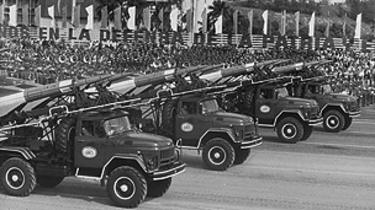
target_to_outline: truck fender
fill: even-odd
[[[201,146],[203,142],[204,144],[206,140],[207,142],[207,138],[209,138],[211,134],[215,135],[217,135],[213,133],[219,133],[228,137],[231,141],[230,143],[237,143],[237,142],[234,137],[232,132],[231,129],[227,128],[223,128],[219,129],[209,129],[201,136],[195,149],[199,149]]]
[[[136,164],[136,167],[140,168],[143,171],[141,172],[147,173],[148,171],[146,166],[142,158],[142,156],[133,155],[121,156],[117,155],[119,156],[114,156],[109,159],[106,163],[102,169],[101,175],[100,179],[103,179],[106,174],[112,167],[116,168],[117,166],[116,165],[118,164],[121,165],[121,164],[118,163],[124,163],[126,162],[127,164],[129,163]],[[112,164],[117,164],[114,165]]]
[[[29,148],[23,147],[18,147],[6,146],[2,146],[4,147],[0,147],[0,154],[14,154],[21,155],[24,159],[28,161],[33,159],[37,157],[36,156]]]
[[[274,121],[273,126],[274,127],[276,126],[278,122],[280,117],[284,114],[297,114],[300,118],[301,119],[304,121],[306,120],[304,116],[303,115],[300,110],[283,110],[283,111],[279,113],[276,117]]]
[[[345,110],[344,106],[340,103],[328,103],[326,104],[322,107],[320,111],[320,115],[323,116],[323,114],[328,107],[333,107],[338,108],[344,113],[349,113]]]

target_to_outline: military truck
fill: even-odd
[[[159,132],[175,140],[181,139],[181,147],[184,149],[195,150],[199,151],[203,150],[202,157],[203,161],[210,169],[217,170],[225,170],[235,164],[240,164],[244,162],[250,154],[252,148],[262,144],[262,138],[258,133],[254,120],[250,117],[243,115],[226,112],[220,108],[215,97],[202,94],[194,94],[180,97],[166,101],[162,108],[161,114],[161,124]]]
[[[180,161],[179,152],[171,139],[158,135],[145,133],[130,122],[131,116],[125,110],[130,107],[137,107],[140,100],[113,100],[111,93],[105,91],[102,87],[96,86],[98,92],[91,94],[84,92],[93,83],[102,81],[103,77],[79,81],[62,81],[58,83],[26,90],[22,93],[18,93],[0,98],[5,102],[0,105],[1,114],[0,166],[0,183],[7,194],[17,196],[28,196],[38,183],[41,187],[54,187],[63,181],[64,177],[70,176],[93,179],[106,186],[108,196],[113,200],[115,204],[124,207],[135,207],[147,197],[154,197],[162,196],[171,185],[172,177],[181,173],[185,170],[185,164]],[[6,111],[9,107],[13,111]]]
[[[266,127],[275,129],[279,138],[283,141],[290,143],[295,143],[299,141],[308,139],[312,132],[312,126],[314,126],[322,123],[322,118],[319,113],[319,108],[317,103],[313,100],[291,97],[288,92],[285,86],[291,78],[282,78],[284,79],[265,81],[251,84],[238,93],[227,95],[223,100],[223,107],[234,112],[246,114],[258,119],[256,124],[260,127]]]
[[[352,119],[360,115],[360,108],[356,97],[338,93],[334,93],[330,85],[327,81],[328,78],[325,76],[319,76],[299,80],[297,80],[288,88],[293,96],[310,99],[317,101],[320,109],[320,113],[323,117],[323,126],[326,131],[331,132],[337,132],[348,129],[352,123]]]

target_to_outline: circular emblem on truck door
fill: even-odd
[[[260,108],[260,110],[262,113],[266,113],[270,112],[270,107],[266,105],[262,105]]]
[[[193,125],[187,122],[183,123],[181,126],[181,130],[185,132],[191,132],[193,129],[194,128]]]
[[[81,153],[83,157],[91,159],[97,156],[97,151],[94,147],[88,146],[87,146],[83,148],[81,152]]]

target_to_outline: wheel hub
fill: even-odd
[[[211,163],[215,165],[220,165],[224,163],[226,159],[226,152],[223,147],[217,146],[213,146],[215,147],[210,148],[208,152],[208,158]]]
[[[294,124],[288,123],[289,124],[285,124],[282,128],[282,134],[285,139],[293,139],[297,134],[297,129],[295,125]]]
[[[6,172],[5,176],[6,180],[5,180],[7,185],[11,188],[15,190],[17,190],[23,187],[25,183],[25,176],[23,172],[20,168],[16,167],[10,167]]]
[[[20,178],[16,175],[13,175],[11,178],[13,182],[17,182],[19,179]]]
[[[326,123],[328,128],[332,129],[336,129],[339,125],[339,120],[337,116],[333,115],[329,116],[328,115],[326,122],[328,123]]]
[[[113,189],[115,194],[119,199],[123,200],[127,200],[131,199],[134,195],[136,191],[136,186],[134,182],[131,178],[127,177],[119,177],[115,182],[113,186]]]

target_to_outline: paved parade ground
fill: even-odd
[[[375,209],[375,107],[369,107],[362,110],[362,116],[354,121],[352,127],[348,130],[337,134],[323,132],[321,128],[316,128],[312,136],[306,141],[295,144],[287,144],[278,142],[276,135],[270,130],[260,129],[261,133],[264,137],[264,144],[254,149],[250,158],[244,164],[233,167],[223,172],[212,171],[205,169],[201,157],[192,152],[184,152],[184,160],[188,165],[186,172],[174,178],[171,188],[163,197],[146,201],[140,205],[138,209],[193,209],[197,210],[206,209],[319,209]],[[54,189],[44,189],[37,187],[31,196],[23,198],[7,196],[0,192],[0,210],[37,210],[120,209],[114,206],[106,195],[105,189],[88,181],[83,182],[76,179],[69,178]]]

